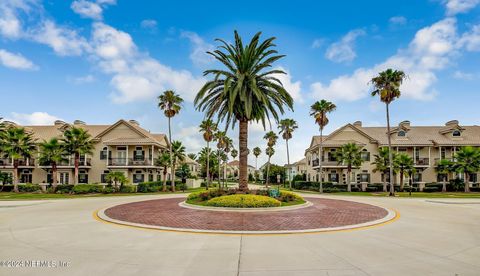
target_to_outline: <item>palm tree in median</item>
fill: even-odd
[[[260,148],[259,147],[256,147],[253,149],[253,153],[255,157],[255,171],[256,173],[258,169],[257,165],[258,161],[258,157],[262,152]],[[255,183],[257,182],[256,175],[255,177]]]
[[[168,90],[163,92],[158,98],[158,107],[164,111],[164,115],[168,118],[169,145],[170,161],[171,161],[170,166],[172,178],[171,182],[172,188],[175,185],[174,180],[174,176],[175,174],[173,160],[172,144],[171,125],[171,118],[177,115],[180,111],[182,106],[181,106],[184,100],[177,94],[173,90]]]
[[[381,172],[383,177],[383,192],[387,192],[387,184],[386,186],[387,177],[389,170],[389,149],[386,147],[381,147],[378,154],[374,155],[374,160],[372,163],[375,167],[373,170],[374,173],[379,172]]]
[[[288,140],[292,138],[292,133],[293,135],[294,130],[298,128],[297,122],[295,120],[291,119],[285,119],[281,120],[278,127],[280,128],[280,134],[282,134],[282,138],[286,141],[287,157],[288,170],[287,175],[287,179],[289,183],[289,187],[290,191],[292,189],[290,175],[290,166],[289,151]]]
[[[351,176],[352,168],[360,167],[363,161],[361,157],[361,149],[354,143],[348,143],[343,145],[337,153],[336,157],[338,164],[344,164],[347,168],[347,191],[351,193]]]
[[[372,78],[371,82],[374,87],[374,91],[370,94],[373,96],[379,95],[381,101],[385,103],[386,107],[387,132],[387,136],[389,152],[389,165],[390,187],[390,196],[394,196],[395,191],[393,181],[393,157],[391,147],[391,140],[390,121],[389,106],[395,99],[400,97],[401,93],[400,90],[400,86],[406,77],[405,73],[403,71],[388,69],[380,73],[377,77]]]
[[[217,124],[214,123],[211,119],[207,119],[207,120],[202,121],[200,125],[200,132],[203,132],[203,137],[207,144],[206,151],[206,189],[208,190],[210,182],[210,167],[209,169],[210,161],[210,150],[209,143],[213,141],[215,137],[215,133],[217,130]]]
[[[328,101],[322,99],[321,101],[317,101],[311,106],[310,115],[314,117],[315,121],[319,126],[320,131],[319,160],[319,170],[320,174],[319,185],[319,192],[323,194],[323,179],[322,181],[323,173],[322,167],[323,147],[323,131],[324,127],[328,124],[329,120],[327,114],[332,112],[336,109],[336,105]]]
[[[164,152],[162,152],[160,156],[155,160],[155,165],[162,168],[163,179],[162,190],[164,192],[166,192],[167,188],[166,181],[167,183],[167,174],[168,168],[171,164],[170,159],[170,153]]]
[[[223,151],[226,146],[227,141],[228,137],[226,136],[226,132],[222,131],[217,131],[215,134],[215,139],[217,142],[217,156],[219,156],[218,171],[218,187],[221,188],[220,178],[221,172],[222,155]]]
[[[62,162],[67,160],[65,157],[67,154],[63,145],[57,138],[52,138],[48,141],[44,141],[39,144],[39,155],[40,153],[39,163],[43,165],[51,165],[52,181],[53,190],[55,191],[57,186],[57,165]]]
[[[175,176],[176,168],[177,164],[184,162],[185,158],[185,148],[180,141],[173,141],[172,144],[172,154],[173,162],[170,162],[173,164],[172,171],[172,177],[171,186],[172,192],[175,192]]]
[[[414,165],[413,158],[408,155],[404,153],[401,153],[396,156],[394,161],[395,165],[395,167],[399,173],[400,175],[400,188],[399,186],[400,191],[404,191],[404,176],[406,172],[411,171],[414,167]]]
[[[20,159],[25,159],[31,158],[33,154],[36,149],[35,141],[32,134],[28,132],[23,128],[15,127],[6,127],[2,135],[2,141],[1,143],[2,147],[0,150],[4,157],[13,160],[13,176],[14,192],[18,192],[18,185],[19,181],[18,176],[18,171],[19,163]]]
[[[63,136],[61,140],[64,146],[66,153],[74,156],[74,184],[78,184],[79,163],[81,155],[93,154],[93,150],[94,146],[91,136],[87,131],[81,128],[74,127],[70,127],[64,131]]]
[[[275,151],[273,147],[267,147],[265,151],[265,152],[268,157],[267,169],[266,174],[266,186],[268,189],[270,177],[270,162],[271,158],[275,153]]]
[[[442,160],[439,160],[435,167],[437,174],[442,176],[442,192],[446,192],[446,182],[449,174],[454,171],[454,162],[450,161],[452,160],[444,159],[440,159]]]
[[[266,186],[268,187],[269,182],[269,178],[270,164],[271,157],[274,153],[275,152],[273,147],[275,146],[278,139],[278,137],[276,133],[272,131],[268,131],[263,138],[267,140],[267,148],[266,152],[269,158],[268,157],[267,169],[267,173]]]
[[[467,146],[462,148],[456,152],[455,157],[456,161],[454,167],[457,173],[463,173],[464,177],[465,187],[465,192],[470,192],[469,186],[470,174],[477,173],[480,167],[480,149],[469,146]]]
[[[226,137],[225,141],[225,145],[223,150],[225,154],[224,159],[224,168],[223,173],[224,179],[224,183],[225,189],[227,186],[227,179],[226,174],[228,158],[228,154],[232,151],[233,147],[233,141],[230,137]]]
[[[217,39],[222,45],[216,50],[208,53],[223,64],[225,68],[204,71],[204,75],[213,75],[213,79],[207,82],[201,89],[194,100],[198,110],[206,111],[207,117],[217,116],[219,120],[225,120],[227,128],[239,122],[239,189],[245,192],[248,188],[248,122],[253,121],[261,121],[264,127],[266,121],[272,119],[279,121],[279,114],[283,114],[286,107],[293,110],[293,99],[274,74],[286,74],[281,70],[276,69],[270,70],[276,61],[284,57],[275,51],[274,37],[260,41],[260,33],[255,34],[249,43],[244,45],[240,36],[235,30],[235,45],[230,44],[221,39]]]

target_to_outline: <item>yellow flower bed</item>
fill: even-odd
[[[279,200],[265,196],[256,195],[248,194],[237,194],[233,195],[230,195],[213,198],[207,201],[205,205],[209,206],[220,207],[246,208],[251,208],[274,207],[280,207],[281,203]]]

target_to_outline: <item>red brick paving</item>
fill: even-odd
[[[312,206],[294,210],[267,212],[237,212],[196,210],[177,206],[184,199],[180,198],[161,199],[130,203],[112,207],[106,210],[105,214],[111,218],[123,221],[164,227],[207,230],[246,231],[266,231],[301,230],[336,227],[363,223],[376,220],[385,217],[388,213],[385,209],[366,204],[341,200],[310,198],[306,199],[314,204]]]

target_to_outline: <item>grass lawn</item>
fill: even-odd
[[[53,199],[59,199],[78,198],[101,197],[129,196],[147,195],[173,194],[170,192],[166,192],[144,193],[116,193],[104,194],[100,193],[96,194],[58,194],[36,193],[22,193],[4,192],[0,192],[0,201],[5,200],[30,200]],[[184,192],[180,191],[176,191],[175,194],[178,194],[194,192],[205,190],[202,186],[201,188],[197,188],[189,189]]]

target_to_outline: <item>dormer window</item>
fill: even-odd
[[[460,137],[461,136],[461,132],[458,130],[456,130],[452,132],[452,136],[455,137]]]
[[[399,137],[405,137],[406,136],[406,132],[402,130],[398,132],[397,135]]]

